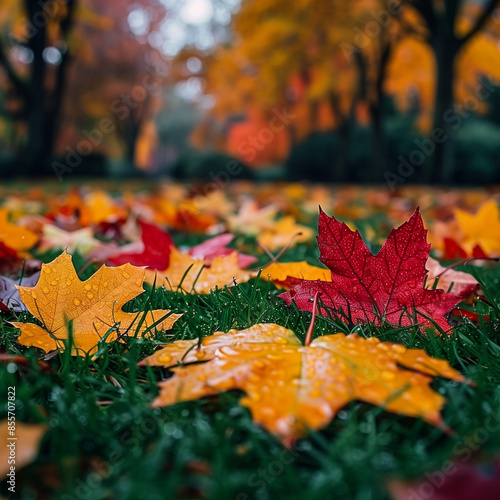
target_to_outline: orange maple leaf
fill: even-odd
[[[0,209],[0,241],[4,243],[14,250],[22,252],[30,249],[37,243],[38,237],[35,233],[28,229],[20,226],[15,225],[9,222],[8,217],[8,211],[5,209]]]
[[[226,334],[219,332],[207,337],[200,343],[196,340],[174,342],[142,361],[142,365],[170,367],[175,375],[160,384],[161,392],[153,403],[154,408],[213,395],[237,388],[247,393],[240,403],[250,409],[254,420],[288,444],[305,435],[308,429],[321,429],[350,401],[359,400],[383,407],[390,412],[421,418],[434,425],[443,426],[440,410],[446,400],[430,388],[433,375],[461,381],[465,379],[445,361],[432,358],[422,350],[408,349],[401,345],[382,342],[376,338],[365,339],[354,334],[347,336],[343,334],[328,335],[317,338],[308,346],[304,346],[292,331],[275,324],[259,324],[242,331],[231,330]]]
[[[311,265],[304,261],[299,262],[286,262],[282,263],[274,262],[263,268],[261,275],[261,279],[268,279],[278,287],[287,289],[303,280],[314,280],[331,281],[331,272],[329,269]]]
[[[169,267],[163,271],[146,270],[146,282],[152,285],[163,286],[167,289],[177,291],[181,290],[187,293],[195,292],[201,294],[208,294],[212,289],[233,285],[235,280],[239,283],[246,282],[256,274],[250,271],[240,269],[238,263],[238,255],[236,251],[230,254],[213,258],[209,266],[206,266],[205,260],[197,260],[181,252],[173,246],[170,251]]]
[[[138,329],[141,335],[154,326],[159,330],[168,330],[180,316],[165,310],[129,313],[122,311],[122,305],[144,292],[143,285],[146,271],[128,264],[114,268],[103,266],[87,280],[82,282],[74,269],[71,256],[65,252],[48,264],[43,264],[39,281],[35,287],[18,287],[21,299],[32,314],[43,323],[45,329],[38,325],[30,323],[12,322],[21,332],[18,342],[27,346],[36,346],[47,351],[64,347],[63,340],[68,338],[68,324],[72,321],[74,347],[72,353],[77,354],[79,350],[86,352],[95,352],[97,344],[107,333],[106,343],[116,339],[119,334],[135,333]]]
[[[257,239],[258,243],[267,249],[273,251],[287,246],[288,245],[293,246],[297,243],[301,242],[305,242],[312,239],[314,232],[311,228],[297,224],[292,216],[287,216],[276,222],[273,228],[262,233]]]

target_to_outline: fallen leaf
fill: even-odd
[[[446,400],[429,387],[435,375],[459,381],[465,380],[446,361],[432,358],[422,350],[408,349],[401,345],[381,342],[376,338],[365,339],[356,335],[333,334],[319,337],[305,348],[292,331],[275,324],[260,324],[243,331],[231,330],[226,334],[219,332],[204,338],[200,344],[198,340],[174,342],[142,361],[143,365],[170,367],[174,376],[160,383],[160,394],[153,402],[153,407],[160,407],[213,395],[238,388],[247,394],[240,402],[251,411],[254,420],[288,444],[305,435],[308,429],[318,430],[327,425],[342,407],[355,399],[380,406],[392,412],[413,417],[419,417],[436,426],[444,425],[439,411]]]
[[[172,223],[172,227],[181,231],[198,232],[205,232],[218,221],[216,218],[200,211],[194,202],[188,200],[180,203],[176,210],[175,218]]]
[[[291,247],[300,242],[304,242],[312,239],[314,233],[312,229],[306,226],[298,225],[293,217],[289,216],[283,218],[276,222],[273,228],[262,233],[257,239],[258,243],[267,249],[272,251],[283,248],[290,245]]]
[[[481,258],[488,258],[487,254],[483,250],[479,244],[474,245],[471,251],[468,251],[463,248],[452,238],[444,238],[443,259],[446,260],[455,260],[468,258],[472,257],[480,259]]]
[[[16,251],[6,245],[2,242],[0,242],[0,273],[5,274],[16,272],[22,265],[22,260]]]
[[[175,246],[169,234],[155,226],[141,221],[142,241],[139,245],[135,243],[122,247],[114,247],[114,252],[109,244],[110,252],[105,260],[115,265],[127,263],[137,266],[143,266],[153,269],[164,270],[168,268],[169,264],[171,248]],[[226,247],[235,236],[231,234],[223,234],[207,240],[200,244],[190,248],[187,253],[195,260],[203,260],[207,266],[217,257],[227,256],[237,251]],[[238,252],[238,267],[243,268],[257,261],[255,257],[242,254]],[[107,255],[104,249],[100,249],[91,255]]]
[[[427,272],[425,265],[431,248],[426,242],[426,232],[418,209],[409,220],[397,229],[392,230],[385,243],[377,255],[373,255],[363,241],[358,231],[352,232],[346,225],[320,211],[318,243],[320,251],[320,261],[332,271],[332,281],[304,281],[279,296],[289,305],[293,300],[301,310],[312,311],[312,298],[318,291],[321,302],[346,323],[358,322],[373,322],[380,324],[385,321],[393,324],[406,326],[414,324],[414,316],[423,325],[432,325],[429,316],[444,330],[451,328],[444,316],[460,302],[460,297],[440,290],[425,290],[424,283]],[[327,315],[328,311],[321,307],[321,313]]]
[[[6,244],[10,248],[16,251],[21,252],[31,249],[38,241],[38,236],[30,230],[26,228],[18,226],[9,222],[8,217],[8,211],[5,209],[0,209],[0,241]]]
[[[427,259],[426,267],[428,271],[427,279],[425,287],[428,289],[433,289],[438,288],[448,292],[452,292],[461,296],[464,297],[475,291],[478,288],[479,284],[475,278],[470,274],[442,266],[439,262],[431,257]]]
[[[455,215],[458,225],[463,237],[459,243],[464,248],[468,255],[472,254],[474,247],[478,246],[485,252],[488,257],[500,256],[500,209],[494,200],[489,200],[482,205],[474,215],[459,209],[455,209]]]
[[[174,244],[169,234],[163,231],[156,226],[139,220],[141,230],[142,246],[141,250],[135,251],[117,251],[117,253],[106,260],[115,265],[121,265],[127,263],[137,266],[143,266],[155,269],[165,269],[169,266],[170,250]],[[132,245],[137,246],[134,242]]]
[[[278,208],[274,205],[269,205],[263,208],[259,208],[256,202],[249,201],[244,203],[236,214],[228,217],[227,221],[230,231],[240,234],[245,234],[251,236],[256,236],[263,231],[272,229],[276,221],[274,221]]]
[[[60,250],[66,250],[71,253],[78,252],[83,255],[86,255],[97,248],[100,244],[98,240],[94,238],[93,232],[91,228],[85,228],[73,231],[66,231],[54,225],[47,225],[43,226],[43,232],[39,247],[39,251]]]
[[[0,458],[0,477],[2,481],[8,478],[11,466],[8,461],[11,456],[11,449],[8,447],[14,443],[15,449],[15,462],[14,466],[16,471],[31,463],[37,456],[40,445],[41,439],[48,430],[47,426],[40,424],[24,424],[18,421],[15,422],[15,441],[8,440],[11,436],[9,429],[9,423],[7,419],[0,422],[0,439],[2,443]]]
[[[500,459],[495,462],[479,466],[460,463],[454,463],[448,462],[446,469],[426,473],[420,481],[408,481],[394,480],[389,482],[389,489],[395,500],[418,500],[422,499],[431,500],[498,500],[500,489]]]
[[[4,352],[0,352],[0,363],[8,364],[13,363],[17,365],[22,365],[28,367],[30,366],[30,362],[26,357],[17,355],[8,354]],[[37,364],[41,372],[50,372],[52,369],[50,365],[42,360],[37,360]]]
[[[17,288],[20,284],[19,280],[14,280],[2,276],[0,279],[0,299],[5,306],[10,310],[16,312],[23,312],[27,310],[21,299],[19,292]],[[34,287],[38,281],[40,273],[38,272],[29,277],[22,277],[21,283],[25,286]]]
[[[97,225],[106,222],[115,221],[126,217],[126,213],[123,207],[119,206],[109,194],[103,191],[96,190],[91,192],[84,198],[82,208],[81,206],[82,216],[88,223]]]
[[[268,279],[279,287],[288,289],[292,286],[298,284],[304,280],[314,280],[331,281],[331,271],[322,267],[313,266],[304,261],[300,262],[292,262],[280,263],[274,262],[263,268],[261,275],[261,279]]]
[[[106,337],[106,343],[115,340],[119,334],[135,333],[141,320],[145,318],[138,331],[143,334],[147,329],[167,315],[169,311],[163,310],[129,313],[122,311],[123,305],[143,292],[143,283],[145,276],[145,270],[128,264],[115,268],[102,267],[86,281],[82,282],[74,269],[71,256],[65,252],[48,264],[43,264],[39,281],[35,287],[18,287],[21,299],[32,314],[44,324],[45,329],[35,324],[16,322],[11,323],[22,331],[18,342],[27,346],[35,346],[48,351],[64,347],[62,341],[68,337],[68,322],[73,321],[74,354],[78,354],[78,349],[87,352],[94,352],[99,341],[114,327],[113,331]],[[171,314],[156,325],[157,330],[169,330],[180,315]]]
[[[448,260],[453,260],[464,259],[468,257],[467,253],[454,239],[450,238],[444,238],[443,259]]]
[[[198,245],[194,246],[189,249],[188,253],[193,259],[200,260],[205,260],[209,265],[214,258],[229,255],[236,251],[235,250],[226,246],[234,239],[234,235],[229,233],[219,235],[209,239]],[[238,266],[241,268],[245,268],[258,260],[254,256],[246,255],[238,252]]]
[[[162,271],[146,270],[146,282],[151,285],[162,286],[170,290],[191,293],[207,294],[217,287],[232,286],[235,280],[239,283],[245,282],[255,276],[253,272],[240,269],[238,265],[238,253],[235,251],[228,255],[214,258],[208,267],[204,260],[196,260],[181,252],[173,246],[170,253],[170,260],[169,267]]]

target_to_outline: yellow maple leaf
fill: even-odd
[[[0,209],[0,241],[4,243],[9,247],[17,251],[23,252],[32,248],[38,242],[38,236],[29,229],[11,224],[8,219],[8,211],[5,209]]]
[[[262,233],[257,239],[257,240],[262,246],[271,251],[286,247],[287,245],[293,246],[298,243],[307,241],[313,238],[314,232],[311,228],[297,224],[294,218],[290,216],[281,219],[275,224],[273,228]]]
[[[460,245],[471,255],[474,246],[479,245],[488,256],[500,255],[500,209],[494,200],[489,200],[482,205],[474,215],[459,209],[455,209],[455,216],[458,223],[459,229],[462,234],[463,239],[459,241]]]
[[[166,310],[129,313],[122,311],[123,305],[143,292],[145,270],[128,264],[114,268],[103,266],[87,280],[82,282],[74,269],[71,256],[65,252],[48,264],[43,264],[39,281],[35,287],[17,287],[20,293],[21,299],[32,314],[43,323],[45,329],[35,324],[16,322],[11,323],[22,331],[18,342],[27,346],[36,346],[47,351],[64,347],[63,340],[68,338],[68,323],[72,322],[74,347],[73,351],[95,352],[97,344],[112,328],[113,330],[106,338],[106,343],[118,338],[118,334],[135,334],[138,328],[141,334],[158,322],[155,328],[159,330],[168,330],[181,315],[171,314]]]
[[[282,263],[274,262],[264,268],[261,274],[261,279],[268,279],[280,288],[289,288],[299,280],[311,280],[331,281],[331,270],[317,266],[313,266],[304,261],[299,262],[288,262]]]
[[[123,207],[118,205],[111,195],[103,191],[96,190],[91,192],[85,197],[82,208],[82,212],[84,212],[90,224],[98,224],[104,221],[110,221],[117,220],[121,218],[126,218],[126,212]]]
[[[271,229],[275,224],[274,219],[277,213],[277,207],[272,204],[260,209],[256,202],[248,201],[242,205],[236,214],[228,216],[227,221],[229,230],[236,233],[240,233],[252,236],[257,236],[260,232]]]
[[[303,345],[292,331],[275,324],[259,324],[243,331],[231,330],[226,334],[219,332],[204,338],[200,345],[198,340],[176,341],[142,361],[142,365],[169,367],[175,375],[160,384],[160,394],[153,402],[154,408],[213,395],[238,388],[247,394],[240,402],[251,411],[254,420],[288,444],[305,435],[308,429],[320,429],[327,425],[340,409],[354,399],[380,406],[392,412],[413,417],[419,417],[434,425],[443,425],[440,411],[446,399],[429,387],[434,375],[464,382],[464,378],[445,361],[429,357],[423,350],[408,349],[401,345],[383,342],[374,337],[366,339],[354,334],[347,336],[340,334],[327,335],[317,338],[308,346]]]
[[[146,270],[146,282],[152,285],[163,286],[167,289],[177,291],[181,290],[187,293],[195,292],[201,294],[207,294],[217,287],[232,286],[235,280],[239,283],[245,282],[255,276],[254,272],[240,269],[238,265],[238,253],[234,252],[226,256],[215,257],[210,263],[210,267],[205,267],[205,260],[195,260],[187,254],[183,253],[173,246],[170,251],[169,267],[163,271]]]
[[[45,224],[43,227],[42,239],[38,248],[41,251],[45,251],[57,249],[65,249],[70,252],[73,252],[77,251],[84,255],[85,255],[96,249],[101,244],[94,236],[92,229],[89,227],[73,231],[66,231],[52,224]]]

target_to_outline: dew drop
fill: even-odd
[[[36,291],[35,293],[34,291],[32,293],[31,292],[32,298],[36,299],[37,297]]]
[[[88,299],[92,299],[94,296],[94,294],[90,292],[88,294],[87,292],[87,297]]]
[[[46,274],[49,274],[53,271],[48,267],[44,267],[44,270]]]
[[[92,287],[91,286],[90,284],[87,284],[84,286],[85,290],[90,291]]]
[[[107,282],[109,281],[106,281],[102,283],[103,288],[104,287],[107,287],[109,283]]]
[[[357,286],[353,286],[352,289],[355,294],[356,292],[357,294],[358,290]]]
[[[130,276],[127,272],[123,272],[123,274],[122,274],[125,279],[131,278],[130,277]]]
[[[75,298],[73,301],[73,302],[75,306],[79,306],[81,302],[80,301],[79,299]]]
[[[57,281],[55,280],[54,279],[51,283],[52,286],[56,286],[57,285]]]
[[[43,292],[46,294],[50,293],[49,292],[49,288],[47,287],[43,287]]]
[[[396,376],[394,372],[386,370],[384,370],[381,374],[381,378],[384,380],[393,380]]]
[[[283,359],[283,356],[279,354],[269,353],[268,355],[267,353],[267,358],[272,360],[276,360],[277,361]]]
[[[406,348],[403,346],[399,344],[393,344],[392,347],[393,351],[397,352],[398,353],[402,353],[406,352]]]
[[[170,355],[165,354],[158,357],[158,360],[162,363],[167,363],[171,362],[172,359]]]
[[[66,281],[66,285],[69,285],[67,286],[71,285],[72,281],[72,280],[68,278]]]

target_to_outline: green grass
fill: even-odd
[[[7,387],[16,386],[17,422],[45,423],[49,428],[36,461],[16,473],[22,499],[160,500],[173,498],[246,499],[319,499],[388,500],[385,484],[391,478],[410,478],[434,469],[439,470],[451,458],[469,464],[488,459],[500,450],[500,432],[488,423],[500,421],[500,323],[495,319],[478,326],[464,318],[449,338],[426,337],[413,328],[358,326],[352,327],[319,316],[314,335],[353,331],[365,337],[375,335],[384,340],[424,349],[431,355],[446,359],[476,385],[472,386],[439,379],[432,386],[448,399],[442,416],[455,433],[449,435],[419,420],[399,416],[360,402],[349,403],[327,427],[298,442],[293,450],[285,450],[278,440],[253,423],[247,410],[237,404],[242,393],[232,392],[213,398],[153,410],[149,405],[158,393],[157,382],[169,376],[165,369],[137,367],[137,363],[164,343],[175,339],[204,337],[218,330],[242,329],[260,322],[274,322],[294,330],[303,340],[311,315],[286,306],[277,297],[279,290],[264,280],[255,280],[230,289],[217,290],[209,295],[188,296],[163,290],[149,290],[126,306],[130,311],[163,308],[184,313],[171,332],[160,333],[153,339],[126,337],[124,341],[101,345],[95,358],[71,357],[68,350],[51,359],[52,372],[41,372],[36,361],[42,352],[16,344],[17,331],[1,321],[0,340],[7,351],[27,356],[30,366],[0,365],[1,393],[7,395]],[[299,260],[315,252],[313,244],[288,251],[285,260]],[[76,256],[75,267],[80,269],[85,262]],[[7,484],[1,484],[0,493],[7,497]],[[194,243],[180,237],[178,244]],[[91,267],[84,272],[86,277],[96,270]],[[8,412],[4,396],[3,413]],[[54,254],[42,256],[47,262]],[[4,320],[14,319],[2,312]]]

